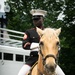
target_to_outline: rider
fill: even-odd
[[[38,49],[37,48],[33,50],[30,48],[33,48],[39,46],[38,44],[40,39],[40,38],[37,32],[36,31],[36,27],[40,28],[41,29],[45,28],[43,26],[43,24],[44,18],[47,13],[47,11],[42,10],[38,9],[34,9],[29,12],[32,14],[32,18],[34,26],[34,28],[27,30],[25,32],[23,39],[23,45],[22,43],[23,49],[27,50],[31,50],[31,51],[30,55],[26,61],[26,62],[21,69],[18,74],[19,75],[26,75],[26,73],[30,70],[33,65],[38,59],[38,50],[37,52]],[[57,66],[56,71],[57,75],[66,75],[64,73],[58,65]]]

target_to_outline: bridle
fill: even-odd
[[[58,63],[58,60],[59,56],[60,46],[59,46],[57,55],[55,57],[53,54],[49,54],[44,57],[44,56],[41,49],[40,42],[39,43],[39,53],[41,54],[43,62],[43,65],[47,64],[46,63],[46,59],[50,57],[54,58],[57,66]],[[38,69],[40,75],[46,75],[44,74]],[[42,33],[41,38],[43,35]]]
[[[43,62],[43,65],[45,65],[46,59],[50,57],[54,58],[57,65],[58,61],[59,53],[59,50],[57,55],[56,58],[53,54],[49,54],[44,57],[44,56],[41,50],[41,47],[39,47],[40,48],[39,51],[40,55],[41,54]],[[43,73],[38,69],[39,74],[42,75],[46,75]]]
[[[45,62],[47,58],[51,57],[55,59],[56,65],[58,62],[58,60],[60,47],[59,45],[58,54],[57,53],[56,58],[53,54],[49,54],[44,57],[44,56],[41,50],[40,41],[39,44],[39,53],[41,54],[43,62],[43,65],[45,65]],[[44,34],[41,35],[41,36],[42,37]]]
[[[57,57],[54,56],[53,54],[48,54],[48,55],[46,55],[45,58],[42,52],[40,47],[40,50],[39,51],[42,57],[42,60],[43,60],[43,65],[45,65],[45,62],[47,58],[51,57],[54,58],[57,64]],[[58,56],[58,55],[57,56]]]

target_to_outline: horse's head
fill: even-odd
[[[38,28],[37,27],[37,31],[40,36],[40,43],[39,41],[40,48],[40,55],[42,56],[44,68],[45,68],[46,72],[50,74],[55,72],[56,65],[57,57],[59,48],[60,40],[59,42],[59,37],[58,37],[61,31],[61,28],[58,29],[46,28],[43,30],[42,30]]]

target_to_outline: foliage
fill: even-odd
[[[65,6],[64,15],[65,13],[64,23],[62,36],[64,39],[62,45],[63,43],[62,51],[61,52],[62,54],[60,58],[62,58],[60,62],[62,63],[62,66],[66,74],[68,75],[71,74],[69,75],[74,75],[75,68],[73,67],[75,67],[74,62],[75,64],[75,46],[74,48],[75,42],[75,33],[74,35],[75,31],[75,1],[73,0],[69,1],[71,0],[65,0]]]
[[[74,75],[75,68],[73,67],[75,67],[74,62],[75,64],[75,45],[74,47],[75,43],[75,33],[74,35],[75,31],[75,1],[73,0],[9,0],[8,2],[11,8],[11,10],[9,14],[8,15],[8,24],[7,28],[15,30],[24,32],[25,30],[30,28],[34,26],[33,25],[31,18],[32,19],[30,12],[31,9],[42,9],[48,11],[48,12],[45,19],[44,26],[46,27],[50,26],[51,27],[57,28],[61,27],[62,29],[61,36],[60,34],[61,44],[61,48],[59,60],[59,64],[63,70],[66,74],[66,75],[71,74],[69,75]],[[63,19],[61,20],[58,19],[59,14],[62,13],[62,11],[64,15],[65,15]]]

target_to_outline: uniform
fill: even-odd
[[[36,33],[36,28],[32,28],[34,29],[30,29],[25,32],[25,37],[27,34],[27,36],[24,40],[23,38],[23,43],[22,47],[27,50],[30,50],[30,46],[32,45],[28,45],[25,47],[24,46],[27,42],[31,42],[29,43],[32,44],[34,42],[35,43],[39,43],[39,40],[40,38],[37,32]],[[26,63],[27,64],[31,66],[38,60],[38,51],[31,51],[30,56],[27,58]]]

